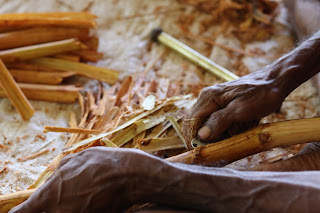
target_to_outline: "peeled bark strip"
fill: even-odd
[[[38,65],[46,67],[52,69],[58,70],[75,72],[76,73],[85,76],[99,80],[104,81],[108,83],[113,84],[118,80],[118,72],[113,70],[107,69],[108,68],[97,67],[83,63],[69,61],[60,59],[52,58],[38,58],[31,61],[29,62],[35,65]]]
[[[69,133],[86,134],[96,134],[98,133],[97,130],[89,130],[80,128],[70,127],[71,128],[66,127],[62,127],[48,126],[44,126],[44,130],[43,131],[44,133],[51,132],[62,132]]]
[[[26,13],[16,14],[18,13],[12,14],[0,14],[0,26],[5,28],[10,27],[21,27],[19,26],[28,27],[37,27],[42,26],[49,27],[47,26],[64,27],[89,28],[96,27],[96,22],[94,21],[95,15],[89,13],[83,12],[49,12],[45,13]]]
[[[182,132],[183,133],[186,144],[189,150],[192,150],[193,148],[192,144],[191,144],[193,139],[197,137],[197,133],[201,126],[202,126],[203,122],[199,119],[194,118],[192,119],[186,119],[183,121],[183,125]]]
[[[73,103],[77,101],[79,96],[79,92],[81,88],[73,86],[74,85],[51,85],[31,84],[19,83],[18,85],[27,98],[31,100],[35,100],[52,102],[63,103]],[[0,97],[7,97],[7,95],[4,90],[3,91],[0,87]]]
[[[28,70],[23,70],[11,69],[13,70],[9,70],[14,79],[18,82],[25,83],[44,84],[57,85],[61,83],[64,79],[65,78],[70,77],[75,74],[71,72],[43,72]]]
[[[187,164],[197,164],[213,166],[222,166],[251,155],[277,147],[311,142],[320,141],[320,118],[309,118],[307,119],[293,120],[261,125],[248,131],[225,140],[215,143],[199,147],[194,150],[166,159],[171,162],[179,162]]]
[[[3,89],[3,93],[10,99],[12,103],[18,111],[23,119],[25,120],[29,120],[32,116],[34,114],[34,110],[24,94],[19,87],[3,63],[0,58],[0,81]]]
[[[23,30],[14,31],[0,34],[0,50],[14,48],[44,43],[62,40],[74,38],[78,38],[80,40],[85,40],[89,39],[89,33],[88,29],[72,28],[55,27],[49,28],[44,27],[42,28],[35,28]]]

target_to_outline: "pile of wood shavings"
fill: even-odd
[[[148,81],[145,80],[146,71],[133,77],[129,76],[121,84],[117,84],[106,91],[101,85],[98,91],[93,94],[89,92],[80,98],[80,104],[82,111],[82,118],[78,124],[74,113],[71,114],[70,121],[70,128],[50,127],[45,127],[45,131],[67,132],[72,133],[70,138],[63,153],[58,156],[48,167],[31,188],[40,186],[49,174],[51,174],[59,163],[63,156],[72,153],[76,153],[93,146],[121,147],[130,148],[137,148],[161,157],[168,157],[179,154],[186,151],[187,147],[181,133],[181,120],[188,115],[196,100],[195,98],[202,88],[197,85],[195,87],[168,80],[163,78],[158,80]],[[93,134],[104,134],[100,137],[96,138]]]
[[[278,3],[274,1],[268,0],[259,0],[255,1],[245,0],[177,0],[181,3],[194,6],[197,11],[209,14],[210,18],[203,21],[203,30],[213,25],[217,24],[226,26],[231,25],[236,28],[232,32],[236,37],[243,41],[261,40],[265,40],[269,38],[273,33],[273,28],[271,24],[273,20],[277,14]],[[192,22],[192,19],[196,17],[189,16],[184,22]],[[181,27],[186,28],[187,24]]]

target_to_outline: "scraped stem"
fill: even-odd
[[[179,162],[189,164],[197,164],[215,166],[223,166],[232,162],[257,153],[268,150],[275,147],[285,146],[311,142],[320,141],[320,118],[309,118],[307,119],[293,120],[261,125],[244,133],[237,135],[225,140],[215,143],[199,147],[194,149],[194,150],[166,159],[171,162]]]

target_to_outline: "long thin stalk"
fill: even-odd
[[[50,102],[65,103],[72,103],[76,102],[79,96],[79,92],[81,88],[73,86],[74,85],[49,85],[33,84],[29,84],[19,83],[18,85],[28,99],[33,100],[46,101]],[[0,97],[7,97],[7,95],[4,90],[0,89]]]
[[[21,70],[11,69],[13,70],[9,70],[14,79],[18,82],[25,83],[43,84],[47,84],[56,85],[62,82],[64,78],[70,77],[75,74],[71,72],[43,72],[28,70]]]
[[[4,63],[11,63],[29,60],[32,59],[47,56],[53,55],[57,54],[86,48],[82,43],[74,39],[68,39],[66,40],[58,41],[41,44],[33,45],[25,47],[15,48],[13,49],[0,51],[0,57]]]
[[[118,80],[118,72],[113,70],[108,69],[94,66],[83,63],[69,61],[60,59],[52,58],[38,58],[31,61],[29,62],[35,65],[45,66],[46,67],[51,69],[55,69],[65,71],[71,71],[78,74],[82,75],[99,80],[104,81],[108,83],[113,84]]]
[[[320,118],[309,118],[307,119],[293,120],[261,125],[244,133],[237,135],[225,140],[196,148],[194,150],[166,159],[171,162],[179,162],[189,164],[197,164],[215,166],[223,166],[232,162],[257,153],[268,150],[275,147],[285,146],[311,142],[320,141]]]
[[[21,26],[26,27],[51,26],[68,27],[87,28],[91,28],[96,26],[96,22],[94,20],[95,16],[89,13],[81,12],[50,12],[46,13],[37,13],[5,14],[0,14],[0,27],[17,27]]]
[[[14,48],[32,45],[37,44],[50,42],[68,39],[77,38],[81,40],[85,40],[89,39],[89,32],[87,29],[75,28],[53,27],[50,28],[46,27],[41,28],[35,28],[23,30],[14,31],[0,34],[0,48],[1,50]]]

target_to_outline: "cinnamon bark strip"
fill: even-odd
[[[35,100],[52,102],[63,103],[72,103],[76,102],[79,96],[79,92],[81,88],[73,86],[74,85],[51,85],[31,84],[19,83],[18,85],[28,99]],[[3,89],[0,89],[0,97],[7,97],[7,95]]]
[[[45,128],[43,132],[45,133],[50,132],[63,132],[70,133],[87,134],[96,134],[99,132],[96,130],[92,130],[79,128],[71,127],[70,128],[66,127],[62,127],[48,126],[43,127]]]
[[[27,27],[37,27],[42,26],[49,27],[47,26],[54,27],[52,26],[59,27],[66,27],[87,28],[91,28],[96,27],[96,23],[94,20],[95,16],[89,13],[83,12],[49,12],[45,13],[24,13],[16,14],[18,13],[10,14],[0,14],[0,27],[18,27],[22,26]]]
[[[45,149],[40,151],[39,151],[31,155],[24,157],[18,159],[18,161],[23,162],[28,160],[33,159],[41,155],[45,154],[49,152],[49,149]]]
[[[13,49],[0,51],[0,57],[4,63],[11,63],[23,61],[32,59],[46,56],[55,55],[61,53],[77,50],[84,49],[87,47],[80,42],[75,39],[68,39],[66,40],[58,41],[41,44],[33,45],[25,47],[15,48]]]
[[[51,69],[55,69],[65,71],[69,71],[74,72],[78,74],[106,82],[112,84],[116,83],[118,79],[118,72],[114,70],[109,69],[90,65],[84,63],[74,62],[69,61],[60,59],[43,57],[45,58],[38,58],[31,61],[29,62],[35,65],[38,65],[47,67]]]
[[[62,40],[74,38],[78,38],[80,40],[85,40],[89,39],[89,33],[88,29],[75,28],[53,27],[50,28],[46,27],[41,28],[35,28],[23,30],[14,31],[0,34],[0,48],[1,50],[14,48],[44,43]]]
[[[33,108],[13,78],[10,73],[5,66],[1,59],[0,60],[0,81],[3,89],[2,92],[4,94],[10,99],[12,103],[18,111],[23,119],[26,120],[30,119],[34,113],[34,109]]]
[[[95,50],[78,50],[80,51],[75,51],[71,53],[73,54],[80,57],[82,61],[96,62],[101,59],[103,58],[103,54],[98,52]]]
[[[75,74],[71,72],[43,72],[28,70],[23,70],[11,69],[13,70],[9,70],[14,79],[18,82],[23,83],[45,84],[56,85],[62,82],[64,78],[70,77]]]

